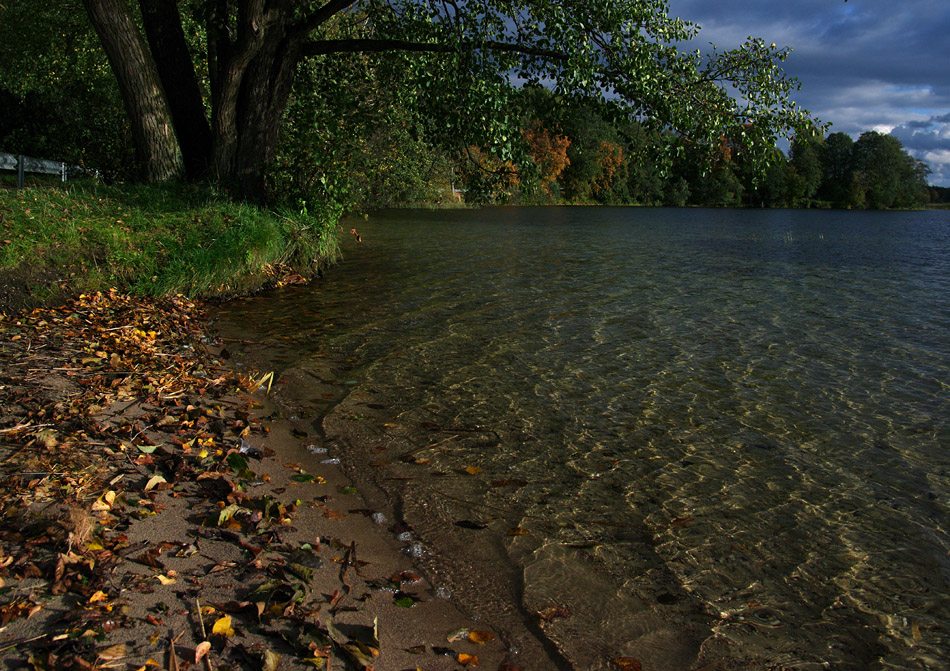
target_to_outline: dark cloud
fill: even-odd
[[[736,47],[751,35],[794,49],[784,69],[803,83],[796,100],[821,120],[832,124],[832,131],[841,131],[856,137],[867,129],[894,133],[916,157],[927,161],[933,170],[932,183],[950,185],[950,148],[946,144],[950,130],[950,33],[950,3],[945,0],[850,0],[803,0],[781,3],[770,0],[670,0],[671,14],[696,22],[702,27],[696,46],[711,42],[722,48]]]

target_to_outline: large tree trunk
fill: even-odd
[[[146,35],[169,106],[188,177],[194,180],[203,177],[210,166],[212,150],[211,129],[206,116],[201,92],[182,26],[177,0],[139,0]]]
[[[178,175],[181,169],[181,158],[169,110],[156,68],[143,40],[132,19],[126,0],[83,0],[88,15],[99,36],[119,85],[132,128],[133,138],[144,178],[150,182],[163,181]]]
[[[291,17],[280,9],[265,10],[259,3],[256,12],[250,9],[243,14],[235,32],[231,34],[209,30],[210,41],[214,46],[212,77],[214,108],[212,122],[214,145],[214,167],[221,182],[248,200],[265,204],[269,197],[265,171],[274,158],[280,125],[289,98],[305,32],[294,33],[289,29]]]
[[[266,175],[268,168],[272,165],[277,148],[280,128],[291,92],[298,59],[297,50],[289,40],[277,40],[264,46],[258,57],[250,64],[244,78],[244,84],[238,102],[238,123],[240,131],[233,163],[233,176],[239,189],[247,198],[260,202],[266,202],[270,197]]]

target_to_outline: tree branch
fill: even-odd
[[[331,18],[331,17],[357,3],[360,0],[329,0],[328,2],[308,16],[299,24],[298,32],[302,34],[311,32]]]
[[[402,51],[422,53],[448,53],[475,50],[485,50],[520,54],[544,58],[555,61],[567,60],[567,55],[559,51],[517,44],[495,41],[461,42],[457,44],[444,44],[421,42],[415,42],[393,39],[344,39],[340,40],[319,40],[311,42],[304,46],[302,56],[314,56],[335,53],[375,53],[395,51]]]

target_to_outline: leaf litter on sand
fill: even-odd
[[[209,670],[225,657],[230,668],[278,668],[289,655],[312,668],[329,668],[334,655],[358,668],[371,669],[380,653],[377,628],[340,631],[330,610],[317,619],[322,597],[311,589],[315,569],[321,568],[320,545],[285,544],[280,537],[293,523],[299,501],[288,503],[267,495],[250,495],[250,488],[267,482],[256,462],[269,454],[254,446],[254,436],[266,430],[253,416],[250,400],[236,400],[236,392],[272,384],[273,378],[243,378],[222,368],[207,350],[206,320],[197,305],[181,297],[159,300],[136,299],[113,292],[84,295],[61,307],[0,316],[0,615],[3,627],[45,617],[41,636],[0,637],[4,657],[32,669],[179,668],[204,663]],[[193,648],[169,634],[168,625],[185,597],[193,599],[211,579],[234,576],[248,582],[245,602],[208,603],[191,615]],[[177,499],[194,513],[186,538],[132,540],[135,524],[160,515]],[[193,570],[173,571],[171,562],[204,557],[209,543],[231,544],[244,559],[196,563]],[[348,597],[359,569],[354,543],[349,545],[339,580]],[[139,595],[154,602],[148,613],[135,615],[130,604]],[[300,486],[319,487],[324,481],[296,469]],[[122,632],[145,626],[148,633],[133,640]],[[244,637],[252,630],[267,643],[250,643]],[[356,493],[345,484],[338,494]]]

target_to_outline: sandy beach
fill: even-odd
[[[208,337],[201,308],[186,300],[147,301],[102,294],[82,298],[59,308],[3,317],[0,323],[0,497],[0,659],[7,668],[46,669],[366,669],[551,668],[545,662],[511,651],[487,622],[472,622],[425,579],[397,539],[401,531],[381,510],[371,508],[334,462],[320,453],[300,421],[283,417],[265,393],[290,382],[236,374],[225,360],[229,354]]]

